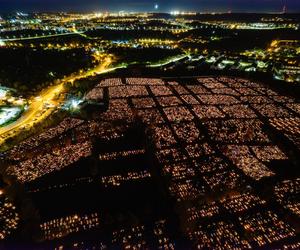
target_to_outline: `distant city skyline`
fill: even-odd
[[[156,0],[139,0],[88,0],[29,0],[25,1],[21,0],[0,0],[0,12],[23,11],[31,12],[36,11],[122,11],[120,10],[129,11],[146,11],[150,12],[153,11],[160,12],[183,11],[212,12],[226,12],[230,11],[235,12],[281,12],[285,5],[287,12],[300,12],[300,0]]]

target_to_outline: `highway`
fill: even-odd
[[[48,35],[38,36],[30,37],[14,38],[10,38],[6,39],[4,38],[0,38],[2,42],[10,42],[17,41],[30,40],[41,39],[55,37],[61,36],[74,35],[81,35],[85,32],[74,31],[76,32],[69,32],[58,34]]]
[[[95,75],[96,74],[101,74],[109,72],[122,67],[109,68],[112,62],[112,58],[110,56],[106,56],[106,58],[97,66],[95,68],[85,72],[82,72],[77,75],[68,77],[63,79],[59,85],[52,86],[41,92],[38,96],[34,97],[29,100],[29,105],[27,109],[19,119],[12,123],[7,126],[0,128],[0,145],[5,142],[6,139],[13,137],[19,134],[23,130],[27,130],[31,128],[41,122],[48,117],[62,104],[64,100],[63,95],[61,95],[64,91],[64,84],[68,82],[73,82],[80,79]]]
[[[62,94],[64,91],[64,84],[68,82],[72,83],[77,80],[85,78],[90,76],[102,74],[114,71],[114,70],[122,68],[126,68],[126,66],[113,67],[109,67],[114,60],[108,54],[104,59],[100,56],[95,56],[97,60],[102,62],[94,68],[85,72],[81,72],[73,77],[73,75],[65,78],[61,80],[60,84],[53,86],[51,86],[45,90],[42,91],[38,96],[34,97],[29,100],[29,105],[27,109],[18,120],[4,127],[0,128],[0,145],[4,143],[6,139],[16,136],[24,130],[28,130],[36,125],[41,122],[48,117],[63,103],[64,99]],[[172,62],[176,62],[188,56],[186,55],[181,55],[171,59],[166,62],[161,64],[157,64],[149,65],[149,67],[160,67],[168,64]]]
[[[18,120],[12,123],[7,126],[0,128],[0,144],[4,143],[4,140],[15,135],[23,129],[28,129],[33,126],[40,121],[47,117],[53,112],[53,108],[47,108],[45,104],[52,104],[54,108],[54,106],[60,101],[55,101],[55,99],[63,89],[63,84],[59,84],[59,85],[51,87],[41,93],[40,96],[31,99],[29,102],[30,103],[28,108]]]

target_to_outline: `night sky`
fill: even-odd
[[[204,12],[216,12],[232,10],[234,12],[280,12],[283,8],[284,4],[286,4],[289,12],[300,12],[300,0],[0,0],[0,12],[13,11],[117,11],[121,10],[130,11],[155,11],[154,7],[157,3],[159,7],[156,11],[167,12],[174,10],[190,10]]]

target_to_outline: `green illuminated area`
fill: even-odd
[[[20,117],[26,106],[26,102],[23,98],[17,97],[14,95],[16,94],[14,89],[10,89],[5,87],[0,86],[0,127],[6,126],[15,121]]]
[[[0,127],[3,126],[7,125],[14,121],[18,118],[19,118],[22,112],[22,108],[20,107],[0,107]]]

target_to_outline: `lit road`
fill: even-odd
[[[77,32],[68,32],[59,34],[47,35],[38,36],[30,37],[14,38],[7,38],[9,39],[1,38],[2,42],[10,42],[17,41],[30,40],[41,39],[55,37],[61,36],[74,35],[80,35],[84,32],[75,31]]]
[[[77,75],[68,77],[63,79],[60,84],[50,87],[40,93],[40,95],[29,100],[29,104],[28,108],[19,119],[12,123],[7,126],[0,128],[0,145],[8,138],[13,137],[19,134],[23,129],[26,130],[41,122],[52,114],[60,105],[64,100],[63,95],[61,95],[64,91],[64,84],[68,82],[72,82],[76,80],[88,77],[97,74],[101,74],[109,72],[121,67],[112,68],[108,68],[112,62],[112,58],[110,56],[106,56],[102,63],[93,69],[85,72],[82,72]]]
[[[28,108],[18,120],[11,124],[7,126],[0,128],[0,144],[7,138],[11,137],[19,132],[23,129],[27,129],[31,127],[40,121],[47,117],[53,112],[53,108],[50,108],[50,105],[47,109],[46,104],[55,106],[60,100],[55,100],[63,89],[63,84],[56,85],[58,86],[51,87],[44,91],[37,97],[29,101],[30,103]]]
[[[39,123],[40,123],[48,117],[63,103],[64,99],[62,94],[64,93],[64,84],[68,82],[72,83],[77,80],[92,76],[106,73],[111,72],[117,69],[126,68],[126,65],[111,68],[109,67],[113,61],[111,57],[106,55],[103,60],[103,56],[99,55],[95,55],[95,59],[102,62],[94,68],[90,70],[86,71],[81,71],[79,74],[70,76],[63,79],[59,85],[52,86],[41,92],[39,96],[29,99],[29,105],[27,109],[19,119],[12,123],[4,127],[0,128],[0,145],[8,138],[16,136],[24,130],[28,130]],[[171,59],[161,64],[157,64],[149,65],[149,67],[160,67],[168,64],[172,62],[176,62],[188,56],[186,55],[181,55]]]
[[[172,58],[167,61],[163,63],[153,64],[147,66],[153,68],[165,66],[171,63],[174,63],[179,61],[183,59],[188,57],[188,55],[182,55],[178,56],[174,58]]]

